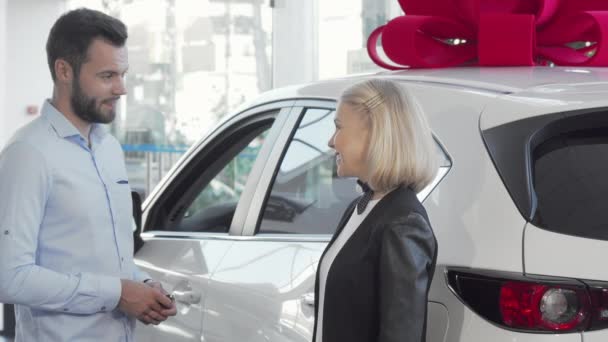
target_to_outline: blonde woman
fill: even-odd
[[[428,292],[436,263],[437,243],[424,208],[415,194],[429,184],[437,172],[436,154],[432,135],[423,113],[404,89],[392,81],[380,79],[371,79],[356,84],[345,90],[341,96],[335,118],[335,131],[328,144],[335,150],[338,177],[356,177],[364,192],[345,212],[332,239],[322,256],[319,264],[315,291],[316,317],[313,342],[349,341],[416,342],[425,341]]]

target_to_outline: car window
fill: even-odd
[[[332,149],[326,144],[333,133],[335,111],[330,109],[307,109],[293,137],[283,158],[268,198],[263,209],[263,217],[257,232],[262,233],[332,234],[335,229],[341,215],[351,201],[358,196],[353,179],[336,178],[335,169],[335,156]]]
[[[605,199],[608,192],[608,182],[606,176],[608,172],[608,127],[599,129],[583,130],[558,135],[544,142],[535,149],[533,156],[534,161],[533,170],[534,189],[537,197],[537,208],[534,220],[535,224],[548,230],[565,234],[596,239],[608,240],[608,213]]]
[[[226,203],[234,203],[238,201],[243,190],[258,153],[268,132],[267,130],[257,136],[222,169],[199,194],[194,201],[186,211],[184,217],[188,218],[201,211],[216,205]]]
[[[258,228],[258,234],[333,234],[343,213],[351,202],[359,196],[354,178],[338,178],[336,173],[335,156],[334,150],[328,147],[328,141],[334,131],[335,110],[310,108],[306,110],[283,158],[270,192],[263,209],[263,216]],[[451,161],[441,146],[437,143],[437,156],[439,160],[440,171],[432,184],[418,194],[423,201],[445,175],[451,166]]]
[[[226,160],[220,159],[217,163],[224,163],[214,167],[222,169],[209,180],[210,176],[206,177],[205,185],[201,188],[192,201],[178,218],[178,222],[175,226],[175,231],[216,232],[228,232],[235,210],[257,156],[271,127],[264,127],[261,132],[244,136],[235,146],[240,145],[244,146],[233,152],[235,156]]]
[[[273,139],[270,135],[281,130],[275,123],[275,119],[285,108],[270,108],[270,109],[242,115],[229,120],[211,134],[200,144],[187,153],[172,173],[172,177],[168,179],[152,204],[147,210],[143,231],[198,232],[228,233],[245,188],[254,167],[258,162],[259,154],[266,149],[270,150],[267,139]]]

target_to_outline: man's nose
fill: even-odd
[[[125,95],[127,92],[125,80],[124,76],[122,77],[118,77],[116,82],[115,80],[115,82],[113,90],[114,94],[119,95]]]

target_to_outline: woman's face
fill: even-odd
[[[354,110],[352,106],[341,102],[338,106],[335,117],[335,131],[328,143],[329,147],[333,148],[336,152],[336,160],[338,177],[356,177],[365,182],[367,181],[367,153],[369,142],[369,130],[365,121],[362,115]]]

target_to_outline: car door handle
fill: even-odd
[[[303,303],[309,306],[313,306],[314,308],[315,302],[315,294],[313,293],[307,293],[303,295],[302,294],[301,299]]]
[[[201,298],[201,293],[197,291],[184,291],[174,290],[172,294],[176,301],[187,304],[196,304],[200,302]]]

